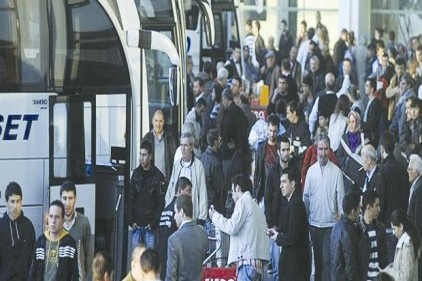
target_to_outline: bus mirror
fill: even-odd
[[[170,60],[172,65],[179,66],[180,64],[180,60],[178,52],[175,46],[171,40],[165,35],[157,31],[145,30],[131,29],[126,32],[126,39],[128,47],[134,47],[151,50],[161,51],[167,54]]]
[[[206,20],[205,29],[207,45],[209,46],[213,46],[215,42],[215,27],[214,18],[212,10],[211,5],[207,0],[197,0],[198,6],[201,11],[202,15],[204,16]]]
[[[168,93],[171,106],[178,104],[178,100],[174,93],[176,93],[178,92],[174,90],[177,89],[178,73],[178,67],[172,67],[170,68],[169,69],[169,89]]]

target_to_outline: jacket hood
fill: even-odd
[[[48,240],[53,241],[54,241],[51,237],[49,229],[46,229],[44,232],[44,234]],[[68,235],[68,232],[65,230],[63,228],[58,239],[56,240],[58,241],[64,237],[64,236]]]
[[[8,222],[12,222],[12,221],[9,216],[7,210],[5,213],[4,211],[3,218]],[[24,214],[22,210],[21,209],[21,214],[19,216],[15,221],[18,222],[22,219]]]

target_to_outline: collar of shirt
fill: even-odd
[[[189,222],[190,222],[194,221],[192,219],[184,221],[180,224],[179,229],[185,224]]]
[[[75,222],[77,216],[77,212],[75,211],[74,210],[74,215],[72,220],[71,220],[69,224],[67,222],[66,224],[66,220],[63,225],[63,226],[66,231],[69,231],[73,226]]]
[[[198,95],[195,99],[195,102],[199,102],[198,101],[202,96],[203,98],[204,92],[202,92],[202,93]]]
[[[155,137],[159,139],[160,140],[161,140],[163,136],[163,132],[161,135],[162,136],[157,135],[154,129],[153,128],[152,132],[154,136]]]
[[[368,176],[368,181],[371,179],[376,169],[376,167],[373,168],[373,169],[367,172],[366,173],[367,178]]]

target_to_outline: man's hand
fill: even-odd
[[[140,227],[135,223],[133,223],[132,228],[133,229],[137,229]]]

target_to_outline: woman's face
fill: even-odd
[[[355,117],[354,115],[350,115],[349,120],[349,131],[351,132],[355,132],[357,130],[357,126]]]
[[[393,230],[393,234],[398,240],[401,237],[404,231],[403,230],[403,224],[401,224],[398,226],[396,226],[391,223],[391,226]]]

